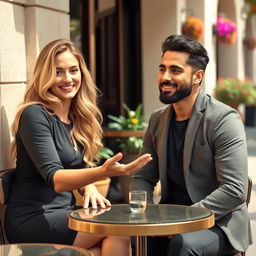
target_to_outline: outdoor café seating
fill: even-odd
[[[8,244],[8,242],[5,236],[3,221],[5,208],[7,203],[8,203],[8,198],[11,191],[11,184],[15,174],[16,170],[13,168],[10,169],[0,170],[0,243],[1,245]],[[252,181],[250,177],[248,177],[248,188],[246,202],[247,206],[249,205],[251,196],[252,185]],[[240,256],[238,255],[245,256],[246,252],[242,252],[234,255],[226,255],[229,256]],[[70,254],[73,255],[79,256],[86,255],[93,255],[91,254]],[[54,255],[58,255],[58,254],[54,254]],[[59,254],[59,255],[63,255],[61,254]]]

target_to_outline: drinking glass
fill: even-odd
[[[134,190],[129,192],[129,206],[132,213],[140,214],[145,212],[146,208],[147,198],[147,192],[143,190]]]

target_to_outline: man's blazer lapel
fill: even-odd
[[[163,114],[162,119],[159,123],[158,125],[162,125],[158,128],[158,147],[157,152],[158,150],[159,164],[159,168],[160,176],[164,177],[164,180],[167,181],[166,176],[167,178],[167,150],[168,144],[167,146],[168,140],[168,135],[169,125],[173,112],[173,110],[170,105],[169,108],[168,106]],[[163,187],[166,185],[161,181]]]
[[[186,134],[184,143],[183,162],[183,166],[184,176],[186,184],[187,184],[188,180],[189,167],[191,159],[192,153],[192,149],[194,145],[195,137],[200,124],[200,122],[203,116],[202,110],[205,109],[205,104],[204,95],[205,95],[202,90],[200,90],[193,109],[192,115],[189,121]]]

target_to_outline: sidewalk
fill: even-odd
[[[256,127],[246,127],[247,142],[248,154],[248,173],[252,180],[253,184],[252,190],[251,199],[249,206],[249,216],[251,220],[251,224],[254,242],[254,244],[250,246],[246,253],[246,256],[255,256],[256,254],[256,202],[256,151]]]

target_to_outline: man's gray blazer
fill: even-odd
[[[200,90],[193,109],[191,117],[188,124],[184,143],[183,164],[183,171],[188,192],[194,206],[206,208],[214,212],[216,224],[225,232],[230,242],[235,249],[239,251],[245,251],[251,242],[251,235],[247,209],[245,201],[247,192],[248,171],[246,138],[243,124],[239,114],[235,110],[211,97]],[[148,127],[144,139],[144,145],[141,153],[152,153],[153,160],[131,177],[130,189],[145,189],[148,193],[149,201],[152,201],[154,187],[159,179],[161,183],[161,199],[160,203],[165,203],[167,199],[168,178],[167,173],[167,142],[169,123],[172,117],[173,110],[171,106],[155,111],[150,118]]]

